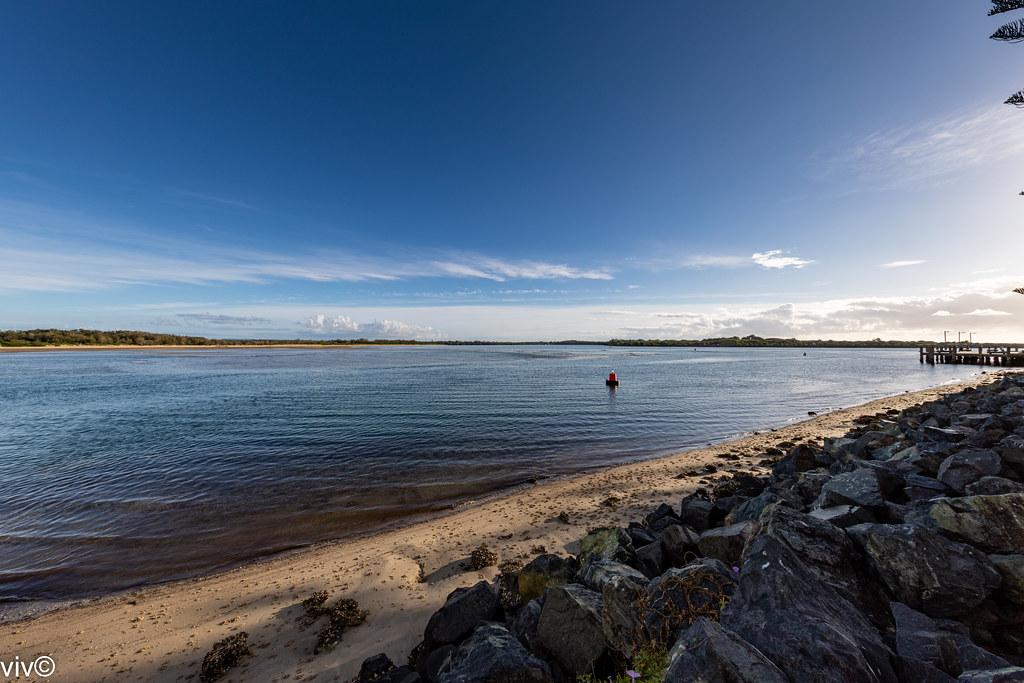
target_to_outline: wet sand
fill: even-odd
[[[526,560],[541,552],[572,553],[578,539],[594,526],[625,525],[664,501],[677,506],[681,496],[713,480],[739,472],[765,473],[764,451],[780,443],[813,441],[847,432],[857,417],[893,409],[900,410],[970,385],[988,382],[997,375],[990,373],[965,382],[882,399],[718,445],[539,484],[464,506],[443,516],[358,539],[328,543],[259,561],[212,576],[145,588],[63,608],[0,626],[0,652],[26,660],[45,654],[56,660],[56,674],[50,681],[196,681],[203,656],[215,641],[240,630],[249,633],[252,655],[223,681],[348,681],[365,658],[383,651],[400,664],[420,638],[428,617],[453,589],[495,576],[496,568],[469,572],[462,564],[473,548],[484,542],[502,558]],[[300,601],[316,590],[327,590],[333,598],[352,597],[371,612],[365,624],[347,631],[341,644],[328,654],[312,654],[318,627],[302,627]],[[716,468],[714,475],[701,471],[710,464]],[[569,515],[568,523],[558,520],[562,511]]]

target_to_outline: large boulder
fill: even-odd
[[[510,625],[511,631],[522,644],[531,652],[539,652],[538,628],[543,602],[542,598],[535,598],[522,605],[517,611]]]
[[[601,666],[609,648],[602,629],[602,600],[599,594],[576,583],[549,588],[545,593],[543,606],[538,624],[538,635],[542,648],[549,653],[567,674],[573,677],[593,672]]]
[[[969,449],[951,455],[943,461],[939,468],[937,479],[958,493],[963,493],[967,485],[975,482],[985,476],[994,476],[999,474],[1002,468],[1002,462],[999,455],[995,451],[984,449]]]
[[[485,580],[469,588],[459,588],[451,593],[442,607],[430,617],[424,633],[424,641],[429,645],[433,646],[457,642],[472,632],[474,628],[482,622],[498,618],[500,614],[500,606],[498,598],[490,586]]]
[[[868,468],[859,468],[854,471],[836,475],[823,485],[820,495],[814,504],[815,509],[839,505],[852,505],[877,508],[884,506],[884,500],[876,472]]]
[[[660,546],[662,562],[667,566],[672,567],[683,566],[699,555],[697,547],[699,536],[693,528],[683,525],[674,525],[667,528],[661,533]]]
[[[601,593],[605,585],[626,578],[641,584],[646,584],[647,578],[639,571],[627,565],[609,560],[595,560],[586,564],[579,573],[579,578],[583,584],[597,593]]]
[[[1024,492],[999,495],[940,499],[931,505],[928,514],[932,523],[945,534],[990,552],[1003,553],[1019,552],[1024,546]]]
[[[1009,664],[1005,660],[974,644],[967,636],[954,630],[945,629],[935,620],[901,603],[892,603],[891,607],[895,625],[895,641],[897,653],[901,658],[924,663],[952,676],[959,676],[965,669],[998,668]]]
[[[706,496],[699,493],[694,493],[686,496],[682,499],[680,509],[680,518],[683,524],[685,524],[700,532],[709,528],[712,513],[714,505]]]
[[[649,583],[641,599],[643,627],[648,639],[665,644],[674,642],[678,630],[689,627],[698,617],[705,616],[717,619],[723,606],[735,590],[736,574],[720,561],[710,558],[703,558],[684,567],[670,569]]]
[[[988,670],[978,670],[966,671],[957,679],[958,683],[1024,683],[1024,667],[1019,667],[1011,666],[998,669]]]
[[[548,664],[528,652],[508,630],[497,624],[485,624],[476,629],[470,638],[451,654],[449,662],[438,676],[438,683],[551,683],[553,674]]]
[[[520,598],[524,602],[540,597],[548,587],[569,583],[573,581],[578,569],[578,564],[571,558],[565,558],[552,554],[543,554],[538,556],[518,571],[517,578],[517,585]]]
[[[643,602],[648,581],[647,577],[626,571],[618,571],[607,574],[600,583],[602,600],[601,625],[606,641],[610,649],[627,658],[633,654],[639,644],[643,642],[643,627],[640,608]]]
[[[729,565],[735,564],[740,561],[744,547],[750,538],[756,533],[758,526],[756,521],[749,520],[727,526],[708,530],[700,534],[697,544],[701,554],[721,561]]]
[[[789,679],[776,666],[754,647],[734,633],[713,620],[701,617],[682,633],[670,652],[668,668],[664,679],[665,683],[788,683]]]
[[[776,538],[764,534],[755,539],[748,550],[736,592],[722,613],[721,624],[748,642],[779,667],[793,681],[841,682],[862,681],[869,682],[896,681],[896,674],[890,660],[891,654],[869,621],[844,597],[819,579],[791,549]]]
[[[1000,589],[1000,596],[1008,602],[1024,609],[1024,554],[1015,554],[1013,555],[993,555],[989,557],[1002,577],[1002,583]]]
[[[847,532],[865,554],[868,564],[897,600],[932,616],[951,617],[967,614],[983,602],[999,585],[1000,577],[989,559],[981,552],[967,545],[949,541],[930,529],[910,524],[893,525],[863,524],[850,527]]]
[[[965,489],[965,493],[970,496],[981,495],[998,495],[1024,492],[1024,484],[1013,480],[998,476],[985,476],[977,481],[966,485]]]

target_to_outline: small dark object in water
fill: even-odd
[[[250,654],[247,641],[249,635],[243,631],[216,642],[204,657],[201,668],[200,679],[204,683],[217,680],[227,673],[229,669],[237,665],[243,656]]]
[[[613,387],[618,387],[619,383],[616,372],[612,371],[609,375],[606,381],[606,386]]]
[[[807,415],[808,414],[810,416],[816,416],[818,413],[814,411],[808,411]]]

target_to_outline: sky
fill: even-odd
[[[984,0],[747,3],[583,2],[21,2],[0,0],[0,329],[61,328],[137,329],[228,338],[384,338],[526,340],[701,337],[743,335],[846,339],[934,339],[972,331],[976,340],[1024,342],[1024,297],[1009,291],[1024,284],[1024,112],[1000,103],[1024,84],[1024,47],[990,41],[987,35],[1013,15],[989,18]]]

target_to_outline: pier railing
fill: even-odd
[[[920,363],[937,364],[966,364],[1004,366],[1024,366],[1024,344],[1010,344],[947,343],[919,346]]]

